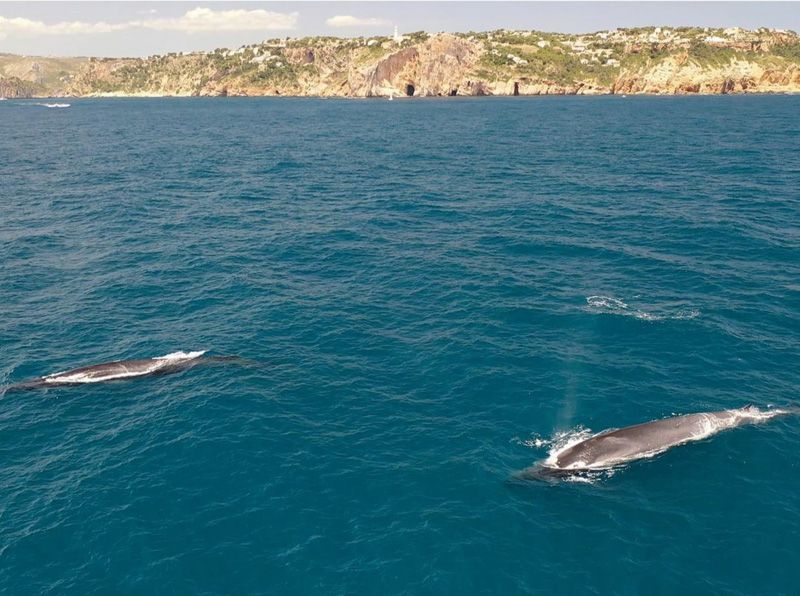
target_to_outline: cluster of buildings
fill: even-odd
[[[798,39],[794,32],[778,29],[767,29],[749,30],[738,27],[722,29],[698,28],[678,28],[656,27],[644,29],[617,29],[579,36],[573,40],[565,40],[563,44],[569,46],[575,54],[591,53],[594,46],[609,44],[624,44],[626,52],[634,52],[643,47],[652,45],[674,48],[687,48],[697,43],[704,43],[711,46],[728,48],[746,51],[768,51],[774,43],[783,43]]]

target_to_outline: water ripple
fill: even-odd
[[[248,358],[258,365],[197,367],[176,375],[5,395],[0,401],[0,593],[432,593],[793,593],[796,585],[800,435],[796,419],[731,432],[665,454],[593,484],[515,485],[506,480],[537,459],[536,444],[578,428],[611,428],[684,412],[796,401],[800,355],[800,229],[796,97],[564,98],[401,102],[259,99],[70,100],[69,110],[0,104],[0,166],[3,210],[0,219],[0,384],[11,383],[90,363],[168,353],[196,346]]]

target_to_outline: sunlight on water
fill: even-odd
[[[796,592],[800,435],[797,416],[722,432],[702,427],[696,440],[647,460],[551,482],[508,482],[595,432],[681,414],[796,403],[800,378],[799,97],[630,97],[587,97],[365,101],[299,99],[69,99],[70,109],[47,108],[23,101],[0,102],[0,378],[5,387],[84,366],[132,357],[182,372],[5,393],[0,401],[0,592],[8,594],[274,593],[279,594],[791,594]],[[246,367],[214,357],[240,356]]]

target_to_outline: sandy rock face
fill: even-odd
[[[11,98],[28,98],[33,96],[35,89],[33,85],[28,82],[15,77],[0,77],[0,97],[8,99]]]
[[[790,92],[800,90],[800,70],[794,65],[785,70],[766,70],[756,62],[734,60],[727,64],[713,68],[703,68],[692,62],[679,59],[669,59],[644,72],[622,72],[612,87],[612,92],[617,93],[688,94],[696,93],[707,94],[719,94],[761,92]]]
[[[759,84],[782,88],[785,87],[791,88],[796,91],[800,91],[800,67],[792,66],[785,70],[765,70],[759,80]]]
[[[444,34],[432,38],[417,46],[402,49],[382,59],[364,71],[351,78],[351,89],[354,95],[365,97],[399,95],[428,96],[467,94],[489,94],[478,92],[485,89],[471,84],[467,75],[474,65],[477,58],[476,47],[465,40],[451,35]]]
[[[598,84],[594,81],[578,82],[571,84],[563,84],[548,80],[532,80],[525,77],[494,83],[490,87],[491,95],[499,95],[508,96],[521,95],[598,95],[610,93],[610,87]]]
[[[418,80],[418,95],[434,96],[439,95],[456,95],[465,85],[469,72],[474,66],[478,56],[474,46],[465,40],[449,35],[443,35],[432,38],[420,47],[420,58],[416,75]]]
[[[413,84],[410,79],[415,71],[419,57],[419,53],[415,47],[409,47],[391,54],[364,70],[350,73],[349,84],[352,95],[364,97],[400,95],[406,94],[406,84]]]

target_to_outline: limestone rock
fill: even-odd
[[[300,40],[271,40],[233,50],[171,54],[141,58],[67,59],[19,57],[0,53],[0,93],[8,96],[45,95],[104,96],[212,96],[267,95],[365,97],[531,95],[585,95],[615,93],[678,94],[706,94],[800,92],[800,38],[793,32],[760,29],[755,31],[733,28],[723,30],[642,28],[573,35],[504,31],[473,34],[410,34],[396,40],[388,37],[367,39],[311,38]]]

